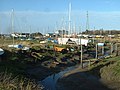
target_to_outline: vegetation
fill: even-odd
[[[120,56],[116,57],[112,59],[108,59],[106,60],[111,61],[111,65],[110,63],[109,65],[104,67],[100,70],[101,74],[101,77],[107,80],[112,81],[120,82],[120,57],[118,57]]]
[[[35,78],[35,79],[37,78],[33,76],[33,77],[31,76],[26,72],[28,68],[38,67],[38,66],[42,68],[43,69],[50,71],[50,68],[52,72],[55,63],[52,63],[56,61],[60,62],[65,61],[69,58],[71,58],[72,53],[68,54],[64,54],[60,52],[56,52],[52,49],[50,49],[40,46],[31,46],[33,47],[29,50],[31,51],[23,51],[19,49],[16,49],[4,47],[5,54],[0,58],[2,58],[0,64],[0,79],[1,77],[0,84],[0,89],[11,90],[41,90],[37,88],[39,88],[39,85],[32,80],[30,79]],[[65,60],[62,59],[66,58],[65,59]],[[41,74],[40,71],[39,73]],[[4,72],[5,71],[7,72]],[[40,75],[39,76],[40,78]],[[42,90],[42,87],[41,88]],[[22,89],[23,88],[25,89]]]
[[[89,34],[100,35],[107,35],[112,34],[113,35],[120,34],[120,31],[118,30],[105,30],[102,29],[98,30],[85,30],[87,31],[81,33],[85,34]]]
[[[67,49],[69,48],[68,52],[65,51],[61,52],[54,51],[54,47],[52,46],[56,45],[51,42],[46,43],[48,44],[40,45],[38,40],[30,41],[24,41],[16,40],[15,38],[15,43],[18,44],[28,45],[32,48],[28,51],[24,51],[6,47],[7,45],[12,43],[12,40],[7,40],[7,39],[3,41],[1,40],[0,40],[3,47],[3,43],[4,45],[5,54],[4,54],[1,62],[0,63],[0,89],[11,90],[38,90],[42,89],[42,86],[38,85],[35,81],[30,79],[31,77],[28,73],[26,73],[27,68],[30,68],[34,66],[38,67],[45,69],[44,71],[47,72],[51,70],[49,69],[55,69],[56,66],[58,69],[57,65],[58,64],[60,68],[60,65],[66,67],[68,63],[70,65],[75,65],[77,61],[77,60],[75,61],[73,57],[76,54],[80,55],[80,51],[78,46],[75,47],[67,45],[57,45],[55,46],[61,47]],[[117,58],[113,58],[114,60],[115,63],[111,63],[113,60],[107,59],[103,60],[103,61],[98,63],[92,67],[91,66],[90,72],[96,74],[100,77],[106,78],[107,79],[109,77],[115,77],[111,79],[114,80],[116,80],[116,75],[118,80],[120,80],[120,68],[119,70],[120,62],[119,57],[115,57]],[[82,47],[88,51],[93,50],[95,51],[95,45],[91,43],[90,42],[88,47]],[[105,50],[109,49],[109,47],[105,47]],[[112,70],[110,75],[109,76],[109,71]],[[45,75],[40,72],[38,72],[42,75]],[[40,77],[40,75],[38,73],[37,75]],[[73,52],[71,49],[74,49]],[[74,51],[75,49],[76,51],[75,53]],[[68,62],[66,61],[69,60]],[[106,43],[108,43],[107,41]],[[57,62],[57,64],[55,63]],[[28,77],[29,79],[27,79]],[[4,72],[5,71],[7,72]]]
[[[106,59],[103,60],[98,63],[96,63],[90,67],[89,72],[90,73],[91,73],[96,76],[100,78],[103,78],[105,80],[115,82],[120,82],[120,56],[115,57]]]
[[[29,62],[33,62],[32,58],[30,58],[28,52],[22,54],[21,50],[13,50],[15,51],[4,49],[5,50],[5,54],[1,57],[0,68],[0,90],[41,90],[42,88],[43,87],[39,84],[38,84],[33,80],[32,79],[28,74],[26,71],[27,68],[31,67],[31,63],[30,65]]]
[[[35,82],[35,81],[27,79],[28,78],[20,78],[19,76],[13,77],[13,76],[10,72],[9,74],[6,72],[2,72],[4,73],[0,73],[0,90],[41,90],[44,88]]]

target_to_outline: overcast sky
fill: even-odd
[[[86,13],[88,10],[89,16],[89,23],[90,29],[93,29],[94,27],[97,29],[102,29],[100,28],[107,29],[113,29],[120,30],[120,0],[0,0],[0,32],[4,33],[8,33],[12,32],[11,29],[11,17],[12,9],[14,9],[14,28],[15,32],[39,32],[44,33],[53,32],[57,29],[65,28],[68,29],[68,13],[69,3],[70,1],[72,5],[71,18],[71,27],[77,26],[76,27],[76,31],[79,31],[79,27],[81,27],[82,31],[85,31],[86,27]]]

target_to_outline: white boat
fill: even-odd
[[[0,48],[0,55],[4,54],[4,50]]]
[[[21,49],[23,48],[23,45],[19,44],[15,45],[8,45],[8,47]]]
[[[21,50],[26,50],[26,51],[30,49],[29,47],[25,47]]]
[[[92,42],[88,39],[84,39],[76,38],[58,38],[58,44],[64,44],[64,45],[68,43],[68,42],[70,39],[72,43],[76,43],[78,45],[82,45],[80,44],[87,46],[89,42]]]

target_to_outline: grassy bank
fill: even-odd
[[[101,61],[95,64],[90,67],[89,72],[90,73],[100,78],[101,78],[111,81],[120,81],[120,56],[116,56],[118,57],[108,58],[110,59],[104,59]]]
[[[41,90],[44,88],[40,85],[38,84],[33,80],[29,80],[31,79],[24,78],[17,76],[16,77],[14,76],[10,73],[4,72],[5,73],[0,73],[0,90]]]
[[[57,89],[60,90],[73,90],[75,88],[77,90],[119,90],[120,88],[119,86],[120,82],[120,56],[116,56],[118,57],[113,57],[106,59],[104,59],[91,65],[91,67],[83,68],[85,69],[78,68],[67,73],[60,79],[58,80],[57,85]]]
[[[105,59],[98,63],[94,65],[89,69],[87,73],[91,74],[99,78],[104,85],[113,90],[119,90],[120,89],[119,84],[120,86],[120,56],[116,56],[118,57],[108,58],[110,59]]]

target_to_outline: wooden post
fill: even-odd
[[[102,55],[104,55],[104,46],[102,46]]]
[[[111,44],[111,54],[112,56],[113,48],[113,44],[111,42],[110,46]]]
[[[98,55],[97,49],[98,47],[96,43],[96,60],[98,57],[97,53]]]
[[[118,47],[116,42],[116,56],[118,56]]]
[[[83,54],[82,47],[82,43],[81,45],[81,66],[83,69],[83,65],[82,54]]]
[[[80,43],[79,41],[81,53],[80,56],[81,60],[80,58],[81,68],[83,68],[83,62],[82,58],[83,56],[82,55],[83,53],[81,40],[82,37],[80,37]],[[82,35],[81,28],[80,30],[80,31]]]
[[[91,65],[91,60],[89,60],[89,68]]]

